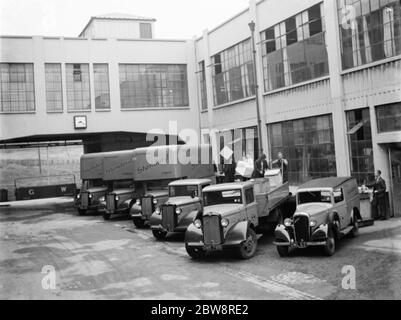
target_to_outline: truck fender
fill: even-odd
[[[247,232],[247,230],[250,225],[248,221],[240,221],[235,225],[226,233],[225,240],[226,243],[233,242],[241,242],[246,240]]]
[[[141,206],[136,204],[135,202],[130,209],[130,214],[133,215],[141,215]]]
[[[282,242],[289,243],[291,240],[290,236],[288,231],[287,231],[285,226],[280,224],[280,225],[277,226],[274,233],[276,242]]]
[[[327,224],[322,224],[324,225],[320,225],[312,234],[311,237],[311,241],[316,241],[320,240],[327,239],[328,235],[328,231],[329,227]]]
[[[185,243],[198,243],[203,242],[202,235],[202,230],[197,228],[196,228],[194,224],[190,224],[187,229],[185,233]]]
[[[153,213],[150,218],[149,222],[151,226],[158,226],[162,224],[162,216],[155,213]]]

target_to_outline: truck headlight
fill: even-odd
[[[80,199],[81,195],[79,194],[77,194],[76,197],[78,199]]]
[[[103,196],[99,198],[100,203],[101,202],[104,202],[105,201],[105,197]]]
[[[180,208],[176,208],[175,213],[177,214],[181,214],[182,213],[182,209]]]
[[[292,220],[288,218],[287,217],[284,221],[284,226],[287,227],[291,226],[292,224]]]
[[[155,213],[158,215],[162,214],[161,213],[161,211],[159,207],[158,206],[155,210]]]
[[[141,203],[140,199],[137,199],[135,203],[137,204],[135,205],[139,205],[137,206],[141,205]]]
[[[201,228],[202,224],[201,220],[200,219],[196,219],[194,222],[194,226],[199,229]]]
[[[311,220],[309,224],[310,227],[315,227],[317,224],[318,223],[314,220]]]
[[[157,199],[153,199],[153,203],[155,206],[158,202],[158,200]]]
[[[119,201],[119,196],[115,196],[115,200],[118,201]]]
[[[90,199],[94,196],[91,194],[88,195],[89,199]]]
[[[228,226],[229,225],[229,221],[226,219],[222,219],[221,222],[222,227],[224,227],[224,228]]]

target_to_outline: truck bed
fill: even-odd
[[[288,199],[291,195],[289,191],[289,183],[284,184],[274,188],[265,193],[260,193],[256,194],[256,201],[258,205],[258,217],[264,217],[269,216],[271,212]]]

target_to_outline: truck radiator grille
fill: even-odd
[[[81,195],[81,207],[86,208],[89,206],[89,193],[87,192],[82,192]]]
[[[309,227],[309,218],[306,216],[301,215],[299,216],[294,217],[294,226],[296,241],[298,242],[305,241],[309,241],[310,236]]]
[[[153,211],[153,201],[152,197],[143,197],[141,203],[142,216],[149,217],[152,215]]]
[[[106,209],[109,211],[114,211],[115,209],[115,198],[114,194],[109,194],[111,195],[107,195],[106,200]]]
[[[162,226],[168,231],[174,231],[175,228],[177,224],[177,215],[175,212],[175,206],[171,205],[164,205],[162,208]]]
[[[220,244],[221,244],[223,238],[221,225],[220,218],[219,216],[204,216],[203,219],[203,231],[204,241],[205,245]]]

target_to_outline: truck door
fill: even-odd
[[[245,189],[245,198],[246,214],[248,219],[252,222],[254,226],[258,226],[258,219],[257,204],[255,200],[254,190],[252,187],[250,188]]]
[[[333,191],[334,205],[333,209],[337,212],[340,218],[341,229],[346,227],[350,222],[348,218],[347,217],[347,208],[345,199],[344,195],[344,191],[343,188],[338,188]]]

